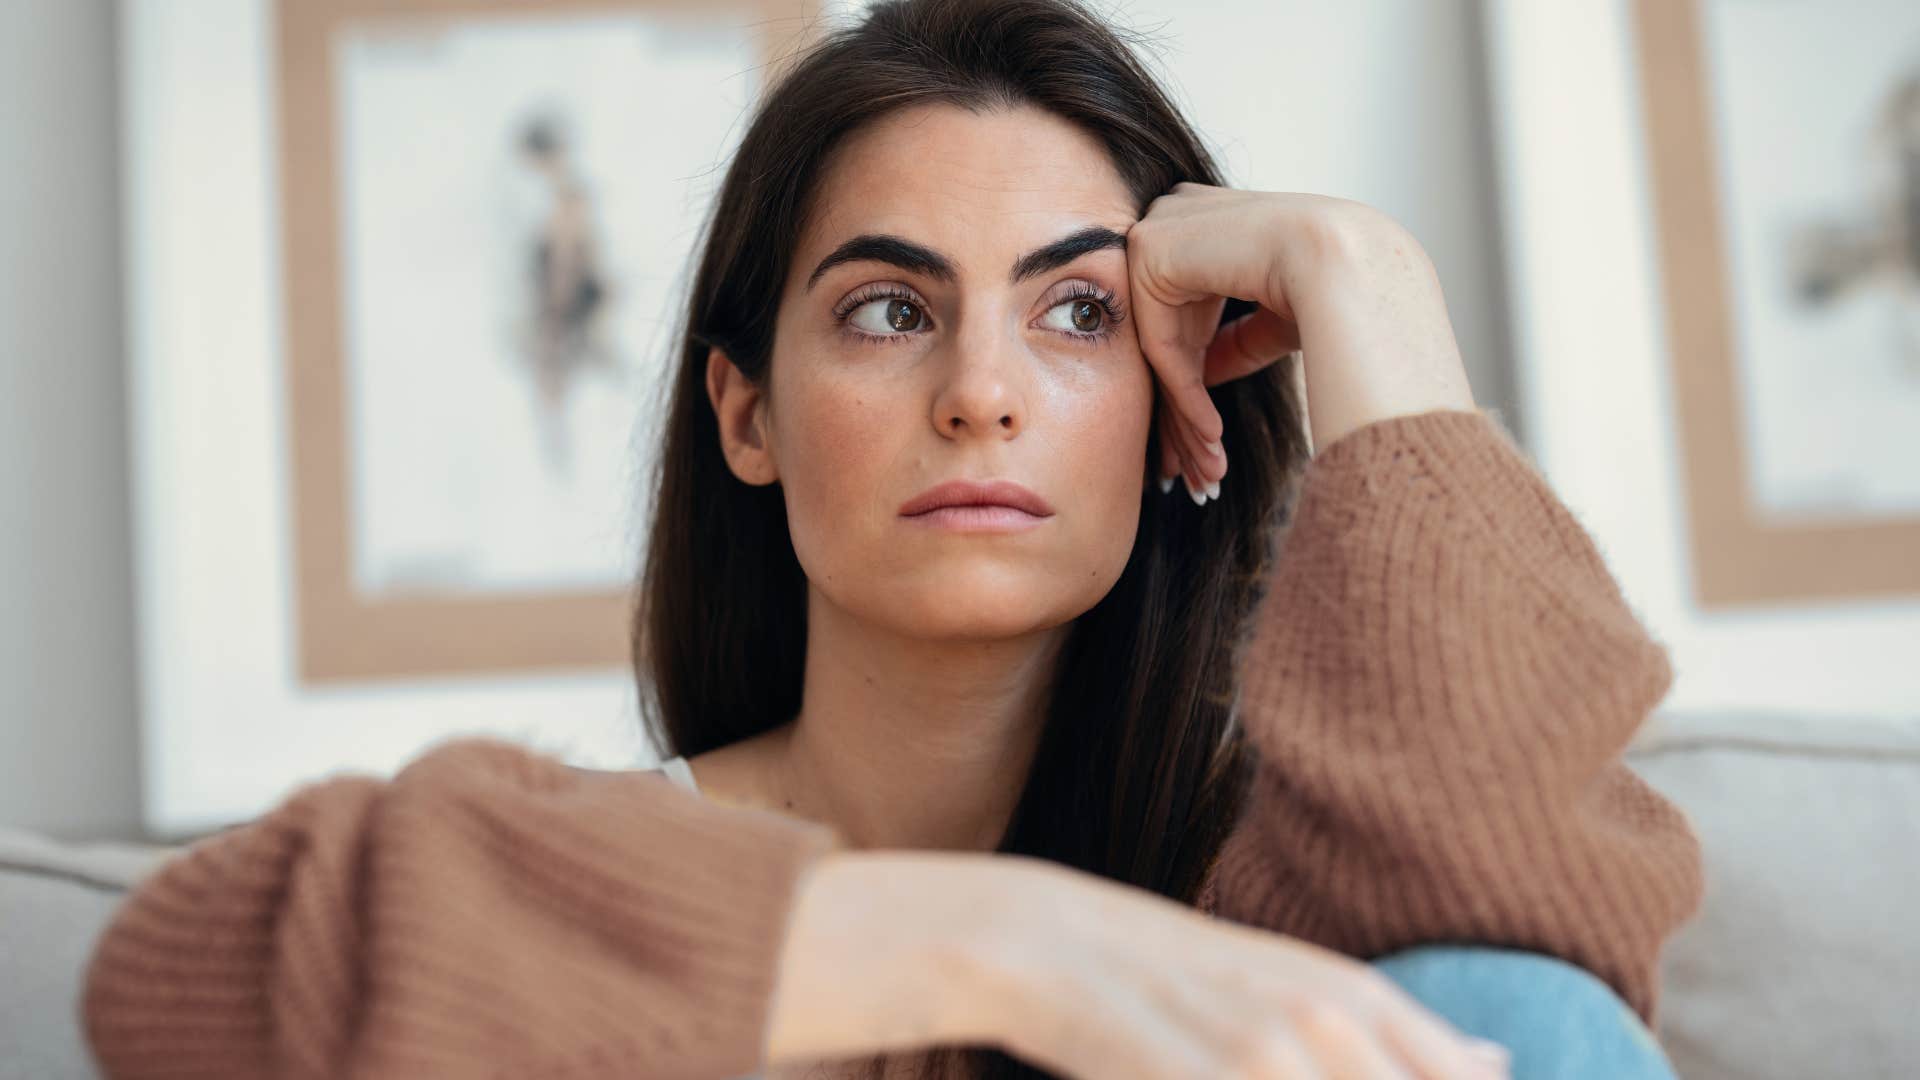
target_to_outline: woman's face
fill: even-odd
[[[1134,544],[1146,467],[1154,382],[1130,319],[1126,253],[1118,240],[1136,219],[1133,198],[1096,141],[1052,114],[1029,108],[976,114],[940,104],[896,112],[843,143],[830,164],[785,285],[776,326],[770,394],[752,403],[753,437],[728,442],[734,470],[753,482],[780,480],[796,554],[815,591],[863,619],[928,638],[1002,638],[1059,625],[1089,610],[1117,582]],[[903,505],[931,487],[953,480],[1013,480],[1039,496],[1053,512],[1012,531],[969,531],[902,514]],[[842,246],[860,237],[898,239],[849,250]],[[1081,246],[1048,254],[1049,246],[1078,235]]]

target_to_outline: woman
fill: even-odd
[[[1618,755],[1672,680],[1666,654],[1633,616],[1588,538],[1503,431],[1473,405],[1432,266],[1409,234],[1373,209],[1330,197],[1226,190],[1199,141],[1111,29],[1061,0],[914,0],[885,4],[809,51],[762,103],[721,188],[694,285],[672,399],[637,628],[636,663],[674,772],[593,773],[494,739],[458,739],[383,780],[351,775],[307,786],[262,819],[203,842],[140,886],[95,949],[84,1006],[89,1040],[111,1076],[176,1069],[420,1075],[1466,1077],[1500,1075],[1503,1043],[1519,1076],[1671,1076],[1653,1041],[1659,948],[1701,900],[1699,848],[1684,817],[1623,766]],[[982,481],[999,508],[930,508],[953,480]]]

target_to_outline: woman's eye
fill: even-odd
[[[1067,313],[1064,320],[1050,323],[1051,328],[1072,333],[1096,333],[1103,329],[1103,321],[1106,317],[1105,310],[1099,303],[1082,298],[1063,302],[1049,310],[1048,315],[1063,311]]]
[[[911,332],[919,327],[924,318],[917,305],[910,301],[896,297],[878,299],[859,305],[847,316],[857,329],[880,336]],[[871,313],[872,321],[862,321],[863,313]]]

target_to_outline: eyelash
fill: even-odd
[[[852,326],[849,322],[851,313],[864,305],[880,299],[899,299],[907,301],[924,310],[926,306],[916,295],[902,287],[891,285],[876,285],[863,288],[834,311],[836,322],[859,343],[881,345],[896,342],[916,335],[917,331],[889,334],[872,334]],[[1058,298],[1048,309],[1079,300],[1094,300],[1104,311],[1102,329],[1095,331],[1053,331],[1092,344],[1113,336],[1126,317],[1125,306],[1114,292],[1089,283],[1076,281],[1069,286],[1069,293]]]

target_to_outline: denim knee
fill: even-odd
[[[1555,956],[1503,946],[1438,943],[1415,946],[1375,959],[1371,964],[1458,1030],[1505,1045],[1513,1054],[1512,1075],[1517,1080],[1676,1080],[1670,1062],[1644,1023],[1608,984],[1590,972]]]

